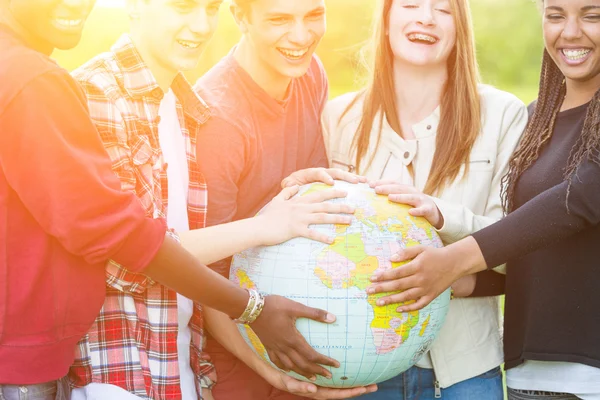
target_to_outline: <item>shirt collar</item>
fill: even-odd
[[[132,98],[137,98],[150,97],[159,102],[163,99],[164,93],[156,81],[151,71],[143,60],[131,38],[128,34],[123,34],[111,48],[118,66],[123,76],[123,82],[124,88]],[[175,95],[182,105],[184,112],[190,115],[200,123],[205,123],[210,116],[210,109],[206,103],[193,89],[182,73],[178,73],[171,86]]]

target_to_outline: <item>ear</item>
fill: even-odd
[[[230,4],[230,11],[232,14],[236,23],[243,34],[247,33],[248,29],[247,26],[248,20],[248,16],[244,9],[236,3],[235,0],[232,0]]]

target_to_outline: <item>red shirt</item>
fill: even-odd
[[[0,26],[0,164],[0,384],[29,384],[50,381],[65,376],[74,358],[75,345],[90,327],[101,307],[105,291],[105,264],[110,258],[134,271],[140,271],[147,266],[163,242],[166,229],[165,220],[148,218],[135,195],[121,191],[120,182],[111,169],[111,162],[89,117],[84,94],[69,74],[46,56],[28,47],[7,28]]]
[[[265,205],[281,190],[280,182],[295,171],[311,167],[324,167],[328,165],[319,118],[328,97],[328,84],[326,74],[320,61],[315,55],[308,71],[304,76],[292,80],[285,99],[279,102],[265,92],[235,60],[232,52],[222,60],[199,80],[195,88],[211,108],[212,116],[199,130],[197,141],[197,160],[208,186],[208,200],[207,227],[254,216]],[[228,278],[228,260],[210,266]]]

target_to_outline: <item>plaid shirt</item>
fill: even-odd
[[[83,386],[93,382],[117,385],[144,399],[180,399],[181,395],[177,348],[178,314],[176,293],[141,274],[131,273],[113,261],[107,264],[107,288],[106,299],[101,312],[88,333],[77,346],[75,362],[70,371],[70,376],[75,386]],[[90,113],[113,164],[113,169],[120,179],[123,190],[134,191],[144,206],[148,216],[165,217],[168,195],[167,176],[158,139],[159,107],[164,94],[145,65],[129,36],[123,35],[108,53],[99,55],[75,71],[73,75],[81,84],[87,96]],[[194,92],[181,73],[171,87],[177,98],[177,112],[185,141],[189,173],[188,214],[190,230],[204,227],[207,201],[206,186],[196,164],[196,137],[199,126],[209,118],[210,112],[206,104]],[[202,352],[204,341],[201,305],[195,304],[190,326],[192,335],[190,354],[198,392],[201,397],[201,387],[210,388],[215,380],[215,370],[208,357]]]

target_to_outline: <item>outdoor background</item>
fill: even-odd
[[[541,27],[541,17],[535,0],[471,0],[479,63],[483,82],[513,93],[527,103],[536,97],[542,48]],[[329,76],[331,97],[359,88],[364,81],[362,71],[357,64],[357,53],[369,35],[374,0],[326,0],[328,29],[317,51],[324,64]],[[65,52],[56,51],[54,55],[60,64],[69,69],[75,68],[95,55],[110,48],[111,44],[128,28],[128,18],[124,9],[119,6],[124,0],[99,0],[88,22],[82,42],[76,49]],[[196,69],[186,74],[189,80],[193,82],[227,53],[240,37],[226,2],[222,7],[219,28]]]

